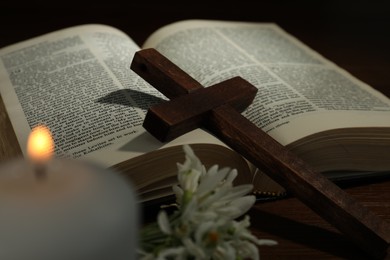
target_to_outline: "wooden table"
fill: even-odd
[[[287,199],[264,203],[258,203],[250,212],[252,227],[253,232],[260,238],[270,238],[278,241],[280,245],[272,247],[260,247],[261,259],[368,259],[362,251],[345,238],[342,234],[326,222],[295,198],[289,198]],[[361,184],[346,189],[347,192],[356,198],[366,206],[389,222],[390,220],[390,180],[382,180],[382,181],[365,185]]]
[[[240,6],[227,4],[222,5],[207,3],[163,3],[153,5],[149,3],[125,3],[125,7],[111,1],[109,5],[95,3],[93,7],[76,5],[79,7],[49,8],[41,0],[39,5],[21,7],[11,3],[4,4],[0,18],[0,30],[2,34],[0,41],[0,47],[38,35],[68,26],[85,23],[103,23],[113,25],[127,32],[140,45],[152,31],[165,24],[178,20],[194,18],[275,22],[326,57],[390,97],[390,11],[385,2],[368,4],[362,1],[327,1],[323,3],[304,1],[280,3],[276,1],[269,1],[260,5],[254,1],[242,0]],[[287,198],[282,200],[257,204],[249,213],[251,217],[252,230],[259,238],[270,238],[278,241],[280,245],[272,247],[260,247],[261,259],[367,259],[365,255],[347,240],[336,230],[295,198]],[[343,185],[347,192],[385,219],[390,221],[390,178],[368,182]],[[0,99],[0,162],[20,155],[20,150],[2,103]]]

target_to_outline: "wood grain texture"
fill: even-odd
[[[257,92],[257,88],[245,80],[240,77],[235,77],[222,83],[216,84],[208,88],[203,88],[193,92],[189,95],[183,95],[170,101],[153,106],[149,109],[144,120],[143,127],[155,136],[159,140],[164,142],[169,141],[197,128],[202,127],[205,120],[212,109],[220,106],[226,104],[241,112],[251,104]]]
[[[184,71],[169,60],[162,56],[157,54],[155,49],[152,48],[148,49],[144,49],[141,54],[140,52],[136,52],[133,58],[130,68],[149,83],[170,99],[171,99],[191,92],[204,87],[202,85],[191,77]],[[153,77],[148,76],[153,74]]]
[[[12,159],[16,157],[23,156],[18,142],[12,126],[9,119],[7,112],[4,106],[3,100],[0,95],[0,163]]]
[[[294,197],[271,202],[256,204],[249,212],[251,223],[251,230],[258,238],[267,238],[276,240],[280,244],[271,247],[263,246],[259,247],[262,260],[283,259],[346,259],[363,260],[372,259],[361,248],[357,247],[345,236],[327,222],[322,219],[303,203]],[[366,207],[385,220],[390,222],[390,179],[368,183],[370,182],[357,183],[353,185],[344,186],[343,189]],[[389,254],[386,259],[390,259]]]
[[[313,170],[301,160],[256,126],[229,105],[222,105],[216,108],[212,108],[208,117],[204,117],[203,126],[210,130],[231,147],[280,184],[318,214],[341,231],[372,257],[380,259],[385,257],[390,243],[390,225],[362,205],[322,175]],[[184,73],[175,66],[168,62],[164,62],[164,70],[158,72],[156,79],[152,73],[145,73],[141,75],[145,80],[160,86],[158,79],[178,76],[181,83],[192,85],[192,79],[188,74]],[[152,67],[154,71],[158,70],[160,62],[165,58],[156,51],[151,53],[150,49],[138,51],[138,55],[147,54],[149,64],[137,64],[132,66],[147,68]],[[193,126],[191,119],[192,113],[188,112],[189,116],[182,116],[173,124],[165,124],[169,128],[178,126],[183,129],[188,125]],[[177,118],[176,111],[163,111],[159,114],[159,105],[154,108],[154,115],[166,117],[160,120],[165,121],[170,121],[171,117]],[[175,91],[178,96],[184,95],[190,87],[183,86],[183,91]],[[180,81],[164,79],[164,90],[170,86],[166,82],[176,82]],[[198,96],[194,93],[203,90],[199,89],[187,94],[189,98]],[[158,132],[161,126],[157,125],[151,133],[156,133],[162,139]],[[201,106],[198,99],[193,109],[198,111]],[[162,108],[180,109],[180,107],[165,105]],[[182,106],[188,106],[192,103],[188,101],[179,103]],[[151,121],[143,123],[152,126],[157,119]],[[199,124],[200,118],[196,115],[192,118]],[[174,84],[173,89],[181,88],[179,84]],[[135,59],[133,63],[142,62],[142,59]],[[206,108],[211,107],[207,104],[213,101],[204,102]],[[153,65],[153,57],[156,57],[157,64]],[[176,104],[174,99],[171,104]],[[170,131],[164,131],[164,135]],[[185,118],[184,122],[179,120]]]

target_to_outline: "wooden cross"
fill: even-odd
[[[234,78],[206,88],[154,49],[144,49],[136,53],[130,68],[171,100],[157,105],[150,108],[146,116],[143,126],[160,141],[168,141],[175,138],[184,133],[199,127],[205,127],[242,155],[317,213],[347,236],[370,255],[378,259],[386,257],[390,241],[390,228],[389,224],[374,214],[321,174],[316,172],[296,156],[240,114],[252,101],[258,91],[255,87],[240,77]]]

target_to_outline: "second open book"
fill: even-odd
[[[94,161],[107,167],[113,167],[127,175],[135,184],[143,200],[151,200],[170,194],[172,183],[176,183],[176,163],[184,160],[181,144],[191,144],[197,154],[206,165],[216,164],[239,169],[239,182],[253,182],[258,192],[284,193],[284,189],[250,165],[238,154],[232,151],[210,134],[200,129],[191,132],[169,143],[162,144],[153,138],[141,127],[147,108],[167,99],[130,70],[130,63],[135,52],[141,48],[155,48],[206,87],[235,76],[241,76],[259,89],[254,102],[243,114],[279,142],[286,146],[317,170],[323,172],[333,179],[355,178],[390,171],[390,103],[389,99],[320,55],[274,24],[195,20],[174,23],[161,28],[151,35],[142,46],[137,46],[128,35],[110,26],[93,24],[71,27],[6,47],[0,50],[0,91],[21,148],[25,152],[27,136],[33,126],[44,123],[52,130],[56,144],[56,156]]]

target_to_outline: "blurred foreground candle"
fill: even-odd
[[[0,166],[0,260],[30,260],[34,259],[45,260],[127,260],[136,258],[135,252],[138,236],[138,212],[136,196],[130,184],[116,173],[97,166],[70,160],[50,159],[54,147],[49,130],[43,126],[33,130],[29,139],[28,150],[30,161],[24,160],[15,160]]]

